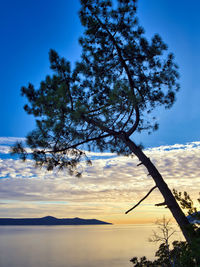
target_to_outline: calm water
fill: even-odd
[[[156,245],[148,242],[148,239],[152,232],[153,225],[106,225],[102,226],[17,226],[0,226],[0,266],[3,267],[86,267],[128,267],[132,266],[129,261],[134,256],[141,256],[145,255],[152,258],[156,249]]]

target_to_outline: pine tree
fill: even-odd
[[[179,75],[173,54],[167,52],[167,46],[156,33],[149,42],[144,35],[144,30],[139,24],[136,15],[137,8],[136,1],[124,0],[113,1],[109,0],[81,0],[80,19],[85,31],[79,41],[82,47],[82,54],[81,59],[72,71],[70,63],[60,56],[52,49],[49,54],[51,68],[55,74],[47,77],[36,90],[32,84],[22,88],[22,94],[27,97],[29,104],[25,106],[25,110],[36,117],[37,128],[27,136],[27,144],[32,150],[32,155],[37,165],[46,166],[49,171],[55,167],[62,168],[68,168],[69,172],[79,176],[76,167],[82,158],[86,157],[87,163],[92,164],[83,150],[96,148],[100,151],[109,151],[127,155],[134,154],[147,169],[149,174],[156,183],[152,190],[158,188],[164,198],[164,203],[170,210],[180,227],[186,239],[190,242],[191,236],[186,229],[189,223],[161,175],[155,166],[138,145],[133,141],[134,133],[146,131],[151,132],[158,129],[158,123],[152,113],[156,107],[163,106],[167,109],[171,108],[174,103],[176,93],[179,89],[178,79]],[[20,154],[24,160],[27,156],[26,152],[20,144],[16,144],[12,151]]]

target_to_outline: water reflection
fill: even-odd
[[[7,267],[67,267],[131,267],[129,260],[134,256],[141,256],[145,255],[150,258],[152,258],[156,249],[156,245],[148,242],[148,237],[151,235],[154,225],[103,225],[101,226],[16,226],[0,226],[0,233],[1,237],[0,242],[0,267]]]

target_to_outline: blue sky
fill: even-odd
[[[79,8],[79,0],[56,0],[33,0],[26,1],[24,0],[9,0],[0,2],[0,32],[1,36],[0,49],[0,56],[1,60],[0,69],[1,82],[0,89],[0,136],[23,137],[34,128],[34,122],[33,118],[25,114],[23,107],[25,99],[19,95],[21,86],[26,85],[30,82],[37,86],[42,79],[49,73],[48,51],[51,47],[56,50],[70,61],[74,62],[79,58],[80,52],[80,48],[78,44],[78,38],[81,34],[82,30],[77,13]],[[200,106],[199,104],[200,94],[199,86],[200,82],[199,68],[200,56],[199,48],[200,46],[200,18],[199,16],[200,4],[199,0],[194,0],[189,3],[185,0],[139,0],[138,5],[138,10],[139,20],[146,30],[146,34],[149,38],[155,33],[159,33],[168,45],[170,51],[174,52],[178,64],[180,68],[181,80],[180,78],[181,90],[177,96],[177,101],[171,110],[159,110],[157,115],[159,119],[160,127],[158,131],[150,136],[144,134],[136,138],[137,142],[142,142],[146,147],[195,141],[199,141],[200,126],[199,122]]]

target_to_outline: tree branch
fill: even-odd
[[[93,113],[101,110],[106,107],[109,107],[110,105],[111,104],[106,104],[108,105],[105,105],[96,109],[92,110],[91,110],[88,108],[87,114]]]
[[[155,204],[155,206],[163,206],[167,205],[166,202],[162,202],[162,203]]]
[[[94,141],[99,139],[104,138],[111,136],[111,134],[104,134],[106,135],[101,135],[97,137],[91,138],[89,138],[83,141],[67,147],[62,149],[54,150],[45,151],[45,153],[52,153],[52,152],[56,153],[65,151],[69,149],[76,148],[81,145],[87,143],[91,141]]]
[[[93,11],[92,7],[88,6],[88,8],[93,15],[96,19],[97,21],[101,26],[107,33],[110,37],[113,43],[113,44],[116,48],[120,61],[122,65],[125,70],[126,74],[127,74],[130,86],[131,89],[134,96],[135,96],[134,85],[133,78],[132,80],[131,74],[127,65],[122,55],[121,49],[117,43],[114,37],[107,27],[106,26]],[[139,118],[140,120],[139,113],[139,109],[137,105],[136,105],[135,109],[136,113],[136,121],[133,126],[128,132],[127,135],[130,136],[136,129],[139,123]],[[131,115],[133,114],[131,113],[130,113]]]
[[[133,210],[134,209],[143,201],[148,197],[153,190],[157,188],[157,186],[155,186],[152,188],[151,189],[145,196],[145,197],[142,198],[137,204],[127,211],[124,213],[126,214]]]
[[[134,106],[132,106],[131,110],[128,117],[121,130],[122,131],[123,131],[130,120],[131,117],[134,111]],[[129,106],[130,108],[130,105]],[[126,116],[126,113],[125,114]]]
[[[139,123],[140,118],[139,113],[139,109],[137,105],[135,108],[136,116],[136,120],[134,124],[129,130],[126,134],[129,136],[136,130]]]
[[[73,112],[74,109],[74,105],[73,107],[74,103],[73,105],[73,100],[70,88],[70,83],[67,79],[66,75],[64,71],[62,71],[64,78],[64,82],[65,80],[67,87],[68,85],[68,91],[71,105],[71,109]]]
[[[119,133],[115,131],[110,129],[103,125],[99,122],[98,121],[91,118],[86,117],[83,113],[82,115],[82,118],[88,123],[90,123],[96,126],[103,131],[109,133],[107,134],[115,136],[120,134]]]

